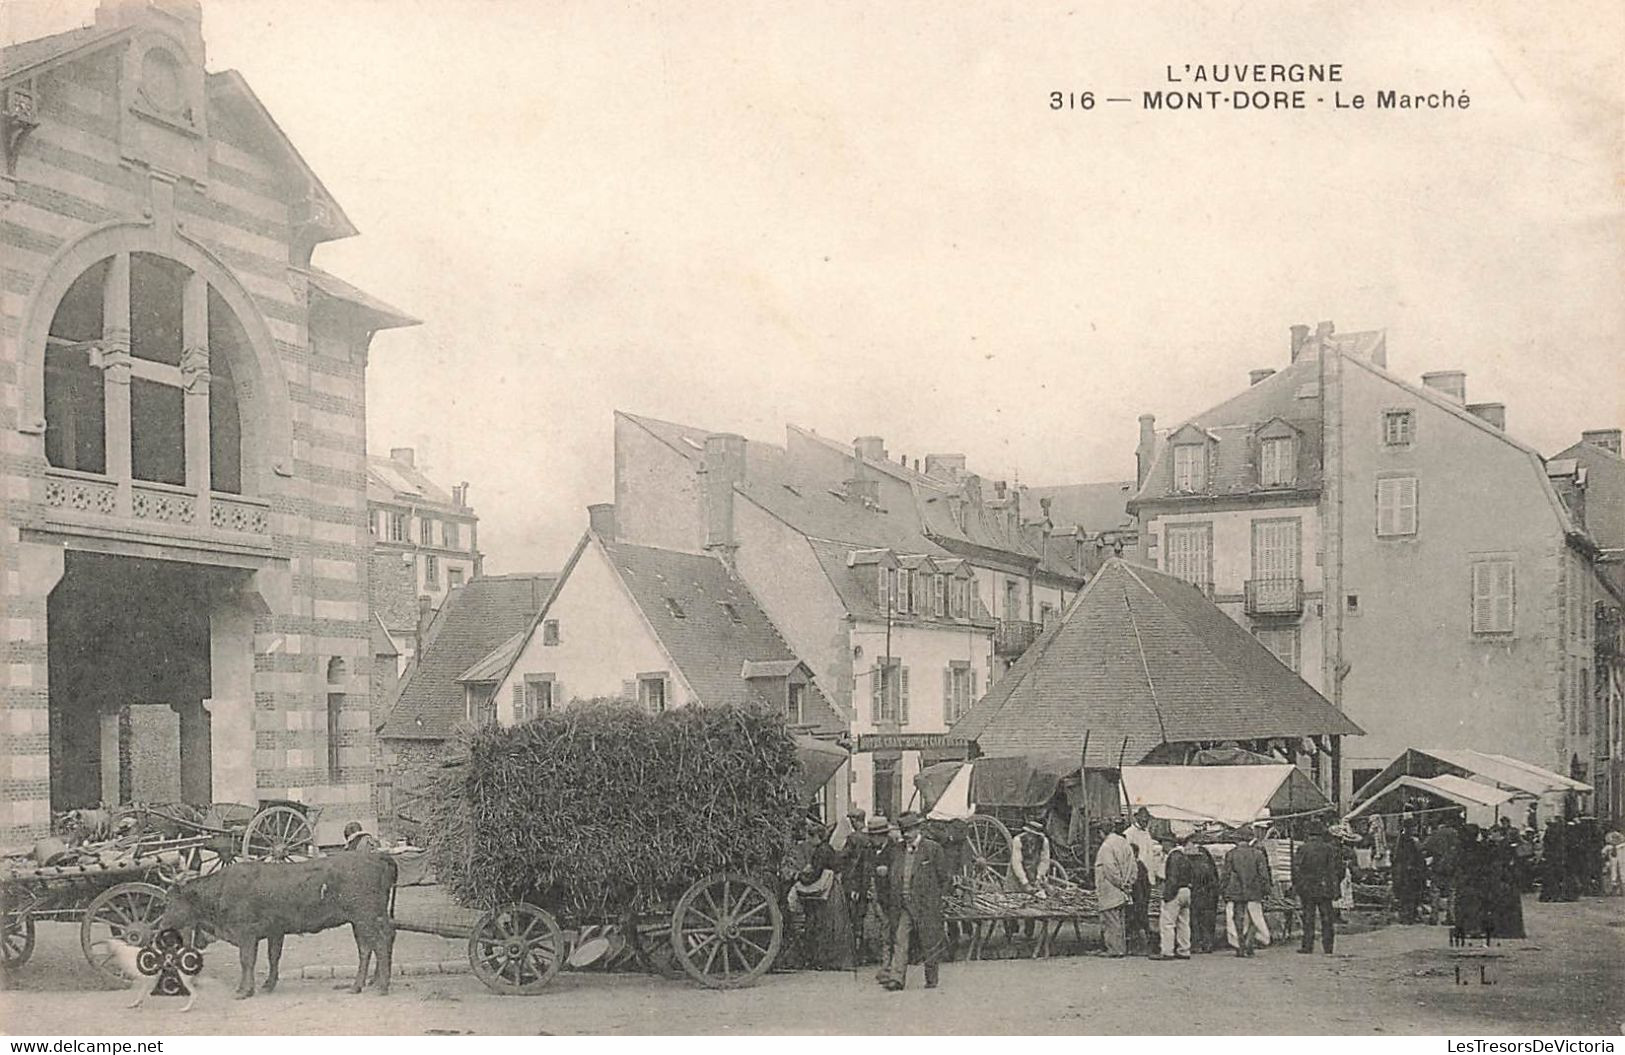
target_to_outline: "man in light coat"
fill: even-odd
[[[1137,868],[1133,847],[1123,835],[1124,822],[1119,821],[1101,844],[1094,863],[1097,906],[1100,911],[1107,954],[1113,958],[1120,958],[1126,955],[1125,919]]]
[[[1165,869],[1164,852],[1160,843],[1150,832],[1151,816],[1147,808],[1141,807],[1135,812],[1133,824],[1124,833],[1127,840],[1139,850],[1141,863],[1145,865],[1151,885],[1155,886],[1161,883],[1165,877]]]
[[[1269,945],[1270,937],[1263,909],[1263,902],[1272,889],[1272,877],[1267,854],[1262,847],[1256,829],[1247,828],[1238,837],[1242,840],[1225,856],[1221,881],[1221,895],[1226,903],[1226,927],[1228,942],[1236,951],[1236,957],[1252,957],[1256,944]]]

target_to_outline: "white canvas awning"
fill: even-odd
[[[1357,805],[1386,790],[1396,778],[1403,776],[1433,778],[1448,776],[1468,779],[1481,784],[1513,791],[1526,798],[1571,792],[1589,792],[1593,788],[1589,785],[1527,762],[1505,755],[1453,748],[1413,748],[1405,751],[1374,778],[1355,791],[1353,798]]]
[[[1236,826],[1263,819],[1316,812],[1330,808],[1330,801],[1299,768],[1288,764],[1265,765],[1199,766],[1125,766],[1121,771],[1122,794],[1130,811],[1145,807],[1153,817],[1192,822],[1211,821]]]
[[[1393,792],[1408,788],[1431,793],[1462,806],[1495,809],[1522,796],[1517,792],[1496,787],[1458,776],[1447,774],[1433,777],[1399,776],[1346,815],[1351,818],[1373,811]]]

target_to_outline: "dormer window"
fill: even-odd
[[[1259,474],[1260,485],[1265,488],[1293,486],[1296,482],[1295,447],[1293,439],[1289,437],[1264,438],[1260,443]]]
[[[1206,486],[1206,450],[1204,444],[1196,443],[1176,445],[1173,450],[1174,491],[1184,493],[1194,493],[1204,490]]]

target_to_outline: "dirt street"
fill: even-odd
[[[1444,927],[1393,927],[1340,936],[1337,955],[1298,956],[1291,945],[1278,945],[1245,962],[1223,952],[1185,962],[1113,961],[1097,956],[949,964],[940,990],[887,993],[876,987],[869,972],[775,974],[748,991],[718,992],[638,975],[564,974],[540,997],[498,997],[468,974],[398,978],[389,997],[336,992],[332,981],[297,978],[301,964],[351,962],[348,933],[289,939],[281,989],[240,1003],[228,999],[236,970],[235,949],[211,946],[207,974],[219,982],[189,1015],[154,997],[139,1011],[125,1011],[126,993],[95,987],[68,928],[42,926],[37,956],[0,997],[0,1021],[7,1033],[160,1035],[225,1033],[314,1034],[396,1033],[557,1034],[598,1033],[1051,1033],[1620,1034],[1625,1016],[1625,899],[1588,899],[1576,904],[1544,905],[1530,898],[1525,908],[1531,939],[1452,954]],[[402,962],[459,958],[461,943],[403,934],[396,953]],[[1472,984],[1456,985],[1455,964]],[[1492,985],[1478,984],[1480,962]]]

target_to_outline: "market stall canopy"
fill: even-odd
[[[1043,632],[1005,676],[953,726],[952,735],[975,742],[984,756],[1063,752],[1074,762],[1086,742],[1090,769],[1139,762],[1161,745],[1362,734],[1355,725],[1192,584],[1155,570],[1112,558],[1100,569],[1055,626]]]
[[[1300,769],[1290,764],[1263,765],[1195,766],[1126,766],[1120,773],[1125,802],[1131,811],[1144,807],[1156,818],[1194,822],[1217,821],[1234,827],[1262,819],[1323,811],[1332,805],[1328,799]]]
[[[1431,777],[1399,776],[1354,809],[1346,817],[1353,818],[1369,813],[1403,812],[1408,796],[1405,792],[1418,792],[1471,809],[1495,809],[1522,796],[1518,792],[1493,786],[1450,774]]]
[[[1378,774],[1355,791],[1352,800],[1356,806],[1386,790],[1399,776],[1412,776],[1430,778],[1445,775],[1472,779],[1478,783],[1512,790],[1526,797],[1537,797],[1554,793],[1592,791],[1590,785],[1509,756],[1456,748],[1409,748]]]
[[[813,801],[849,758],[848,752],[840,745],[808,736],[799,735],[794,738],[802,775],[804,800]]]
[[[1031,755],[978,758],[971,762],[946,762],[927,767],[916,776],[915,785],[926,809],[935,815],[939,807],[946,812],[941,817],[969,815],[969,806],[984,808],[1006,807],[1032,809],[1047,805],[1066,780],[1075,783],[1080,761],[1078,754],[1039,753]]]

